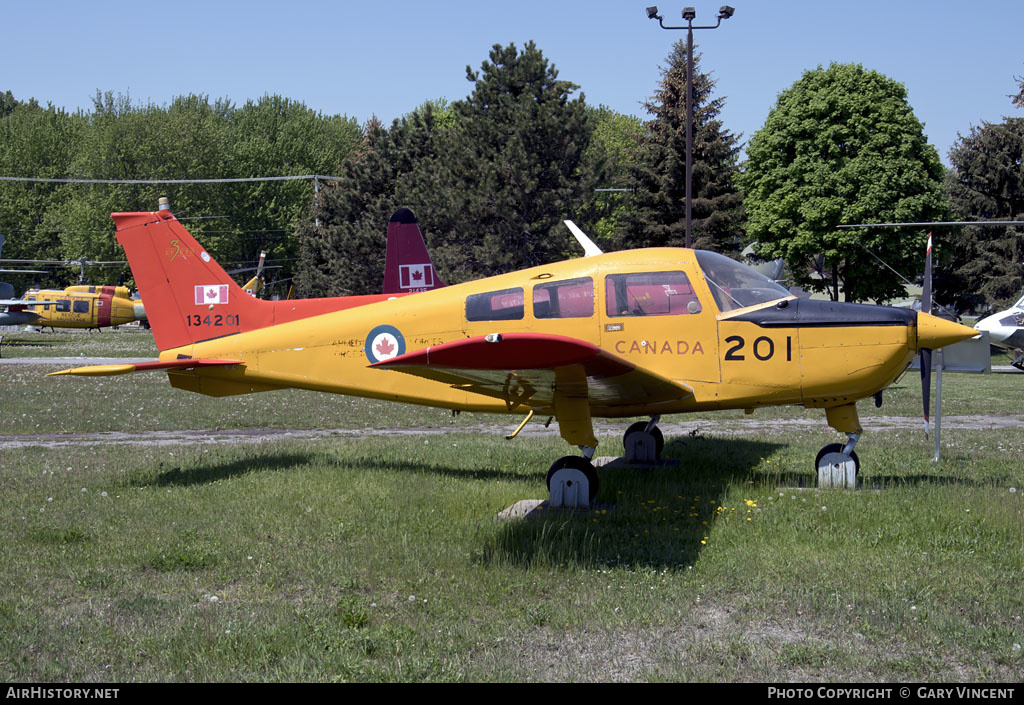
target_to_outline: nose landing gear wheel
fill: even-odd
[[[818,453],[814,462],[814,468],[816,473],[824,456],[830,453],[841,453],[844,447],[844,444],[835,443],[824,446]],[[849,455],[855,463],[856,473],[859,475],[860,464],[858,456],[855,451],[851,451]]]
[[[815,469],[819,488],[831,488],[856,489],[859,485],[859,477],[860,463],[856,452],[851,449],[844,453],[847,447],[840,444],[830,444],[819,451],[815,461]]]

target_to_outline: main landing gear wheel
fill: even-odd
[[[548,471],[546,481],[552,506],[565,507],[588,507],[592,505],[597,494],[599,481],[597,473],[590,461],[584,457],[576,456],[566,456],[557,460]],[[585,498],[575,495],[580,488],[580,480],[585,480],[588,488],[585,504],[581,501]]]
[[[627,460],[637,459],[643,462],[644,458],[636,458],[635,450],[637,445],[637,439],[630,439],[631,435],[636,433],[648,435],[653,439],[655,453],[653,460],[656,461],[661,459],[665,443],[663,433],[656,425],[652,427],[650,432],[647,432],[648,422],[641,421],[633,424],[628,427],[623,437],[623,443]],[[639,444],[645,443],[641,435]]]

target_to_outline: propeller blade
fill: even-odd
[[[930,438],[930,425],[929,420],[931,378],[932,356],[932,350],[927,348],[922,348],[920,351],[920,366],[922,385],[923,410],[924,426],[926,439]]]

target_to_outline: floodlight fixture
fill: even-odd
[[[682,17],[687,23],[682,26],[666,26],[655,5],[647,8],[648,19],[658,19],[661,29],[687,30],[686,65],[686,134],[685,143],[686,147],[685,180],[685,247],[692,247],[692,143],[693,121],[693,98],[692,94],[693,78],[693,30],[716,29],[721,25],[722,20],[731,18],[736,10],[732,6],[724,5],[720,7],[716,24],[707,26],[694,26],[693,22],[696,17],[695,7],[683,7]]]

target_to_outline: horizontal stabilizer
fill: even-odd
[[[81,367],[50,373],[46,376],[64,375],[66,374],[82,376],[104,376],[124,374],[134,372],[177,369],[193,369],[203,367],[241,365],[242,361],[232,360],[190,359],[182,359],[170,361],[158,361],[135,363],[101,365]]]
[[[371,365],[375,368],[390,369],[441,382],[476,393],[505,400],[510,407],[520,405],[536,408],[550,407],[556,395],[586,396],[592,408],[608,408],[678,401],[693,396],[693,390],[687,385],[671,380],[610,353],[588,342],[563,336],[528,333],[509,333],[475,337],[430,347]]]

